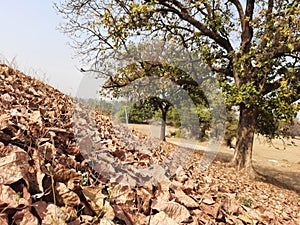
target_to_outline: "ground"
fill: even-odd
[[[294,154],[298,149],[293,150],[289,158],[286,153],[291,146],[287,143],[288,150],[279,152],[284,152],[283,156],[266,155],[268,149],[263,151],[261,147],[256,148],[265,153],[263,157],[254,153],[256,168],[260,171],[269,174],[269,182],[255,181],[222,161],[230,160],[233,152],[223,147],[213,163],[202,156],[216,156],[204,151],[206,143],[196,143],[197,151],[192,152],[190,148],[178,147],[170,142],[191,147],[192,143],[169,138],[167,142],[161,143],[153,138],[146,138],[138,132],[131,132],[123,127],[113,123],[109,118],[98,111],[94,112],[89,106],[77,103],[74,99],[61,93],[57,90],[5,65],[0,65],[0,99],[0,225],[30,224],[32,225],[47,224],[77,225],[82,224],[102,225],[107,224],[147,225],[188,224],[192,225],[217,224],[265,224],[300,225],[300,195],[294,191],[281,188],[283,184],[295,188],[298,183],[297,173],[298,157]],[[140,126],[140,130],[150,133],[154,136],[159,134],[159,127],[153,123],[149,126]],[[178,163],[182,163],[182,169],[178,169]],[[190,158],[188,153],[194,153]],[[208,166],[202,170],[201,166]],[[139,130],[137,125],[134,129]]]
[[[256,135],[254,143],[253,154],[253,164],[256,171],[266,176],[268,181],[281,187],[294,190],[300,194],[300,138],[288,139],[275,139],[270,143],[263,136]],[[140,132],[147,136],[158,137],[159,135],[159,127],[146,124],[129,124],[130,128]],[[229,161],[233,155],[233,150],[223,145],[217,157],[225,161]],[[185,145],[187,148],[193,144],[186,140],[184,142],[177,138],[167,138],[167,141],[176,144]],[[200,150],[204,150],[207,144],[204,142],[199,142],[196,147]],[[173,127],[167,126],[167,134],[175,130]]]

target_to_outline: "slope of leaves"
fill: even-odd
[[[128,132],[125,128],[113,125],[109,117],[104,116],[99,112],[95,112],[96,130],[91,136],[85,134],[93,130],[88,113],[92,110],[83,105],[76,109],[78,105],[72,98],[45,84],[4,65],[0,65],[0,186],[0,224],[46,224],[65,224],[69,225],[90,224],[124,224],[128,225],[137,224],[145,225],[188,224],[192,225],[203,224],[300,224],[300,197],[296,193],[278,188],[269,184],[249,180],[217,160],[206,171],[199,171],[198,166],[201,156],[200,152],[195,153],[189,164],[169,179],[142,186],[130,186],[130,180],[139,178],[126,175],[112,166],[116,162],[134,167],[151,165],[166,158],[175,147],[167,143],[158,143],[139,134]],[[113,158],[102,157],[103,162],[94,165],[92,161],[99,154],[111,154]],[[108,174],[114,174],[114,179],[109,179]],[[77,136],[73,132],[80,127]]]

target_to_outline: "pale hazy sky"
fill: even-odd
[[[27,74],[32,74],[37,73],[40,78],[48,80],[51,85],[57,88],[65,93],[75,95],[83,76],[78,70],[80,67],[79,60],[72,59],[74,52],[66,43],[70,40],[56,28],[63,22],[61,16],[57,14],[53,6],[53,0],[2,0],[0,8],[0,62],[5,58],[10,61],[16,56],[16,63],[19,69]]]
[[[77,95],[78,87],[81,95],[93,96],[100,85],[98,79],[96,82],[83,76],[78,70],[81,66],[78,59],[74,59],[74,52],[72,48],[66,44],[70,39],[57,29],[60,23],[63,22],[61,15],[57,15],[52,3],[61,1],[59,0],[2,0],[0,8],[0,63],[4,58],[10,61],[15,57],[17,68],[29,75],[39,74],[35,76],[47,81],[51,85],[57,88],[67,94]]]

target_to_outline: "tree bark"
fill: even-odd
[[[250,175],[253,171],[252,162],[252,155],[254,136],[257,116],[254,108],[247,108],[243,103],[240,107],[239,124],[238,123],[237,141],[236,148],[234,154],[234,156],[232,162],[235,167],[239,170],[246,170]]]
[[[167,110],[169,110],[165,108],[161,110],[162,114],[161,130],[160,135],[160,140],[165,141],[166,141],[166,135],[165,137],[166,130],[166,126]]]

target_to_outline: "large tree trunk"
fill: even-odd
[[[252,152],[253,146],[254,136],[256,121],[257,117],[255,109],[251,108],[247,108],[244,104],[240,106],[240,111],[237,138],[237,142],[235,151],[234,156],[232,162],[235,167],[239,170],[244,170],[251,173],[253,172],[252,163]]]

